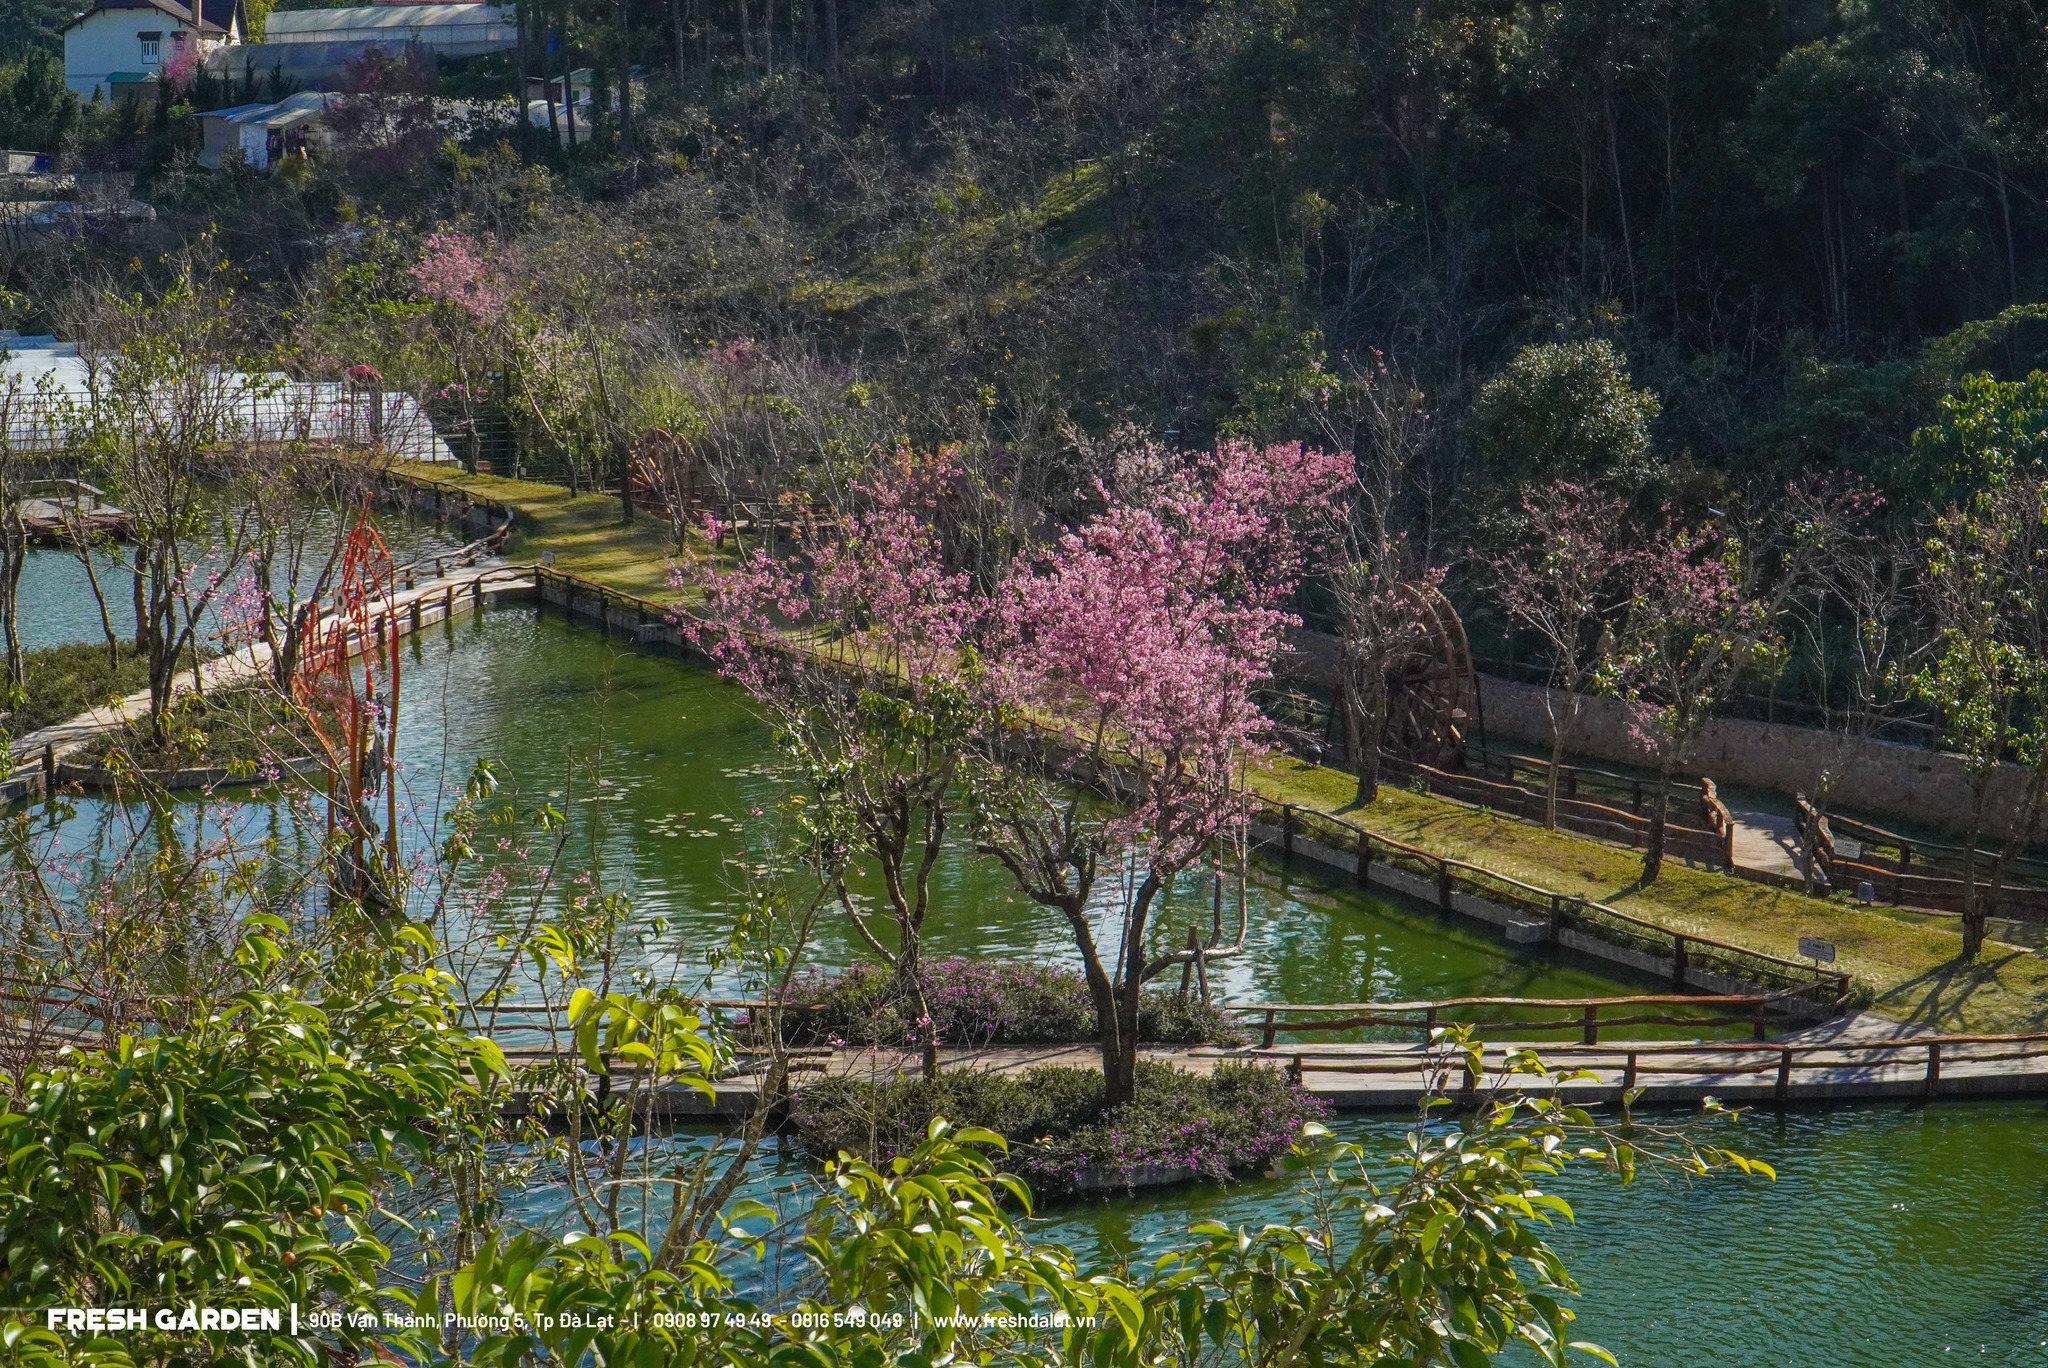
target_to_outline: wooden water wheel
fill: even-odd
[[[1478,687],[1471,654],[1461,619],[1442,592],[1434,586],[1409,584],[1401,587],[1414,606],[1415,644],[1387,670],[1387,721],[1381,744],[1386,753],[1437,769],[1455,771],[1464,769],[1467,743],[1478,716]]]
[[[671,526],[679,540],[701,498],[701,470],[694,448],[666,429],[657,427],[646,430],[633,444],[629,454],[628,473],[635,501],[656,510]]]

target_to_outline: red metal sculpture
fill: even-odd
[[[392,557],[370,520],[367,503],[356,515],[345,544],[338,586],[332,606],[323,617],[318,604],[290,689],[323,753],[328,775],[327,834],[336,864],[329,883],[335,893],[371,912],[384,913],[397,909],[400,889],[395,770],[400,660],[393,596],[396,586]],[[381,834],[374,805],[381,789],[385,810]]]

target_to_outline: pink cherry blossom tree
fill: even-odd
[[[981,676],[971,642],[987,605],[955,565],[946,529],[963,494],[963,473],[955,453],[923,457],[904,449],[850,491],[849,508],[838,528],[807,526],[794,553],[779,556],[757,549],[730,570],[702,560],[678,573],[680,581],[703,590],[703,616],[678,619],[726,674],[746,687],[767,711],[780,743],[804,776],[807,801],[795,808],[794,821],[807,860],[868,948],[892,969],[897,990],[915,1001],[918,1017],[929,1020],[919,962],[922,933],[933,908],[932,878],[956,815]],[[938,1039],[927,1030],[920,1038],[927,1074],[936,1073]],[[860,872],[871,863],[875,895],[859,892]]]
[[[424,297],[452,306],[480,321],[493,322],[505,308],[506,296],[487,260],[485,246],[469,234],[458,230],[442,230],[430,234],[422,241],[422,254],[410,272],[414,285]]]
[[[489,246],[465,232],[451,229],[431,233],[423,240],[420,257],[410,270],[411,281],[427,308],[419,336],[438,374],[433,396],[451,405],[459,417],[460,437],[466,468],[474,470],[481,448],[479,418],[490,391],[489,373],[501,351],[501,329],[509,304],[508,292],[488,261]]]
[[[1017,565],[999,589],[991,669],[1012,733],[985,754],[977,812],[979,845],[1009,868],[1028,897],[1059,910],[1069,922],[1096,1008],[1108,1101],[1113,1106],[1133,1096],[1140,996],[1144,984],[1186,953],[1151,957],[1147,942],[1154,909],[1174,879],[1217,843],[1243,836],[1246,767],[1268,742],[1271,726],[1255,701],[1296,618],[1286,609],[1317,526],[1326,527],[1334,501],[1351,476],[1351,458],[1287,445],[1260,447],[1239,441],[1196,461],[1163,462],[1172,472],[1143,504],[1102,490],[1107,507],[1040,557]],[[1051,751],[1067,758],[1066,775],[1120,796],[1127,809],[1103,822],[1089,822],[1072,793],[1033,777],[1012,761],[1022,718],[1052,728]],[[1130,868],[1105,937],[1096,935],[1095,885],[1103,866]]]
[[[807,780],[797,824],[811,861],[859,933],[924,1012],[918,946],[933,905],[931,875],[964,801],[975,845],[1010,869],[1024,893],[1067,918],[1091,986],[1111,1102],[1132,1095],[1141,988],[1188,952],[1152,956],[1147,943],[1155,908],[1172,881],[1216,844],[1242,837],[1245,770],[1270,735],[1256,699],[1295,620],[1286,605],[1352,471],[1348,455],[1236,442],[1198,459],[1159,449],[1141,464],[1153,475],[1129,490],[1097,489],[1103,509],[1043,552],[978,580],[962,562],[972,510],[958,458],[901,453],[858,486],[838,526],[802,531],[795,554],[752,553],[728,570],[702,562],[683,577],[703,590],[703,619],[685,624],[724,671],[761,700]],[[1102,936],[1101,870],[1131,869]],[[869,861],[879,874],[881,911],[870,911],[855,890],[854,869]],[[1083,796],[1090,787],[1123,801],[1108,814]],[[927,1071],[936,1070],[936,1041],[925,1039]]]

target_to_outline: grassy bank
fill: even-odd
[[[561,487],[489,475],[469,475],[438,465],[400,463],[396,472],[421,483],[456,490],[472,498],[509,506],[518,517],[505,553],[513,561],[538,561],[544,552],[554,552],[556,569],[606,584],[625,593],[660,601],[671,601],[681,596],[667,581],[670,548],[666,524],[645,514],[629,525],[620,521],[620,500],[608,494],[573,495]]]
[[[15,738],[44,727],[64,722],[89,710],[148,687],[147,660],[129,644],[124,644],[112,661],[104,641],[32,650],[25,654],[25,697],[14,709],[0,713],[0,729]]]
[[[1339,815],[1375,833],[1566,894],[1589,897],[1669,928],[1795,958],[1800,935],[1818,936],[1837,945],[1838,965],[1874,991],[1878,1010],[1915,1024],[1962,1030],[2017,1030],[2048,1026],[2048,958],[1993,944],[1974,965],[1957,961],[1960,939],[1953,922],[1921,922],[1669,862],[1660,881],[1647,889],[1635,886],[1641,856],[1631,850],[1427,795],[1387,787],[1368,809],[1352,807],[1356,779],[1347,773],[1287,758],[1266,767],[1253,781],[1265,797]],[[450,476],[436,467],[413,467],[439,482],[516,508],[522,521],[509,553],[519,559],[553,549],[559,568],[644,597],[672,600],[680,596],[666,585],[667,546],[660,526],[619,524],[617,499],[600,494],[573,498],[560,488],[486,476]]]
[[[1438,798],[1386,786],[1369,808],[1352,807],[1356,780],[1346,773],[1288,758],[1269,764],[1253,782],[1266,797],[1338,815],[1375,833],[1563,893],[1591,898],[1671,929],[1719,939],[1777,955],[1795,958],[1800,935],[1818,936],[1837,945],[1838,965],[1877,993],[1876,1009],[1916,1024],[1963,1030],[2005,1031],[2048,1027],[2048,958],[1992,943],[1974,965],[1959,963],[1960,936],[1952,921],[1921,922],[1862,907],[1846,899],[1826,900],[1668,861],[1659,882],[1644,889],[1635,884],[1642,859],[1635,851]]]

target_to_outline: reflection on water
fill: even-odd
[[[402,686],[400,772],[409,812],[407,835],[417,851],[444,829],[441,818],[480,757],[502,764],[502,800],[522,812],[551,801],[572,814],[564,868],[597,867],[607,885],[630,892],[640,916],[666,925],[646,951],[656,968],[728,995],[746,988],[733,970],[714,968],[711,954],[726,942],[740,901],[732,865],[781,787],[766,731],[738,689],[682,662],[646,656],[572,620],[515,609],[492,611],[409,640]],[[1230,999],[1295,1002],[1381,1000],[1471,994],[1568,996],[1630,991],[1618,978],[1512,949],[1486,934],[1375,898],[1259,871],[1248,888],[1248,954],[1217,966],[1211,982]],[[993,956],[1079,964],[1065,922],[1017,895],[999,867],[955,852],[936,870],[926,953]],[[1188,922],[1210,923],[1210,882],[1197,871],[1174,890],[1159,918],[1162,939],[1180,943]],[[827,917],[816,935],[814,962],[842,966],[859,954],[858,936],[841,919]],[[112,824],[104,801],[85,801],[73,823],[83,829]],[[271,805],[254,803],[237,821],[273,820]]]
[[[1920,1109],[1871,1104],[1832,1111],[1753,1112],[1704,1134],[1777,1167],[1777,1181],[1720,1173],[1699,1180],[1650,1172],[1626,1188],[1591,1167],[1569,1173],[1554,1185],[1574,1206],[1577,1222],[1559,1225],[1550,1236],[1582,1287],[1574,1336],[1602,1344],[1627,1368],[1902,1368],[1964,1362],[2018,1368],[2048,1359],[2048,1118],[2038,1104],[1941,1104]],[[1267,1178],[1227,1187],[1193,1186],[1136,1196],[1072,1200],[1042,1211],[1033,1236],[1070,1245],[1087,1265],[1149,1266],[1197,1220],[1256,1226],[1293,1217],[1300,1207],[1291,1179]],[[815,1176],[794,1151],[770,1145],[740,1193],[793,1214],[817,1192]],[[1330,1128],[1377,1154],[1393,1154],[1408,1123],[1395,1119],[1339,1117]],[[560,1189],[538,1188],[514,1208],[518,1217],[546,1227],[561,1214]],[[734,1269],[744,1287],[758,1293],[789,1282],[790,1268],[750,1264]],[[695,1150],[706,1140],[690,1135],[667,1143]]]

